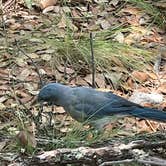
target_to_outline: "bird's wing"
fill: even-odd
[[[100,92],[93,89],[83,88],[74,88],[73,91],[71,99],[70,106],[67,108],[69,113],[70,113],[73,118],[81,122],[88,121],[86,120],[92,121],[98,119],[99,119],[113,115],[120,115],[134,116],[136,117],[150,119],[165,122],[166,120],[166,113],[155,109],[143,107],[143,106],[133,103],[121,97],[109,92]]]
[[[73,93],[71,99],[70,106],[68,106],[67,110],[73,118],[79,121],[83,121],[86,119],[95,119],[116,114],[127,114],[127,110],[128,111],[132,109],[131,107],[133,107],[137,106],[137,105],[126,100],[122,98],[111,93],[105,92],[100,92],[93,89],[80,87],[78,88],[73,88]]]

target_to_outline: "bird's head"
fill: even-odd
[[[63,92],[63,90],[65,86],[57,83],[50,83],[46,85],[40,90],[40,91],[38,95],[38,102],[47,102],[49,104],[54,104],[58,106],[59,105],[60,105],[61,100],[63,96],[61,96]]]

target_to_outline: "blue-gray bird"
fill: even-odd
[[[84,87],[72,87],[64,85],[57,83],[50,83],[46,85],[40,90],[40,91],[38,95],[38,101],[41,102],[48,102],[49,104],[53,104],[57,106],[62,106],[65,110],[66,112],[70,114],[72,118],[80,122],[87,122],[94,126],[94,127],[98,127],[102,128],[105,124],[107,124],[110,119],[110,117],[114,115],[127,116],[132,116],[137,117],[143,119],[148,119],[157,121],[162,122],[166,122],[166,112],[155,109],[144,107],[140,105],[136,104],[125,99],[110,92],[101,92],[96,90],[92,88]]]

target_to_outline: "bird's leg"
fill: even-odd
[[[90,122],[91,125],[95,127],[93,128],[95,128],[100,131],[102,131],[106,129],[107,127],[106,126],[111,123],[111,124],[115,124],[117,121],[119,117],[120,116],[108,116],[110,117],[106,117],[99,119],[95,120]]]
[[[51,112],[49,112],[48,116],[49,114],[49,126],[52,127],[53,126],[52,123],[53,115],[54,109],[54,105],[52,105],[51,108]]]
[[[39,110],[39,111],[36,117],[36,122],[35,122],[37,125],[38,127],[41,123],[42,125],[42,117],[43,107],[43,103],[40,103]]]
[[[66,120],[68,115],[66,114],[63,118],[60,124],[56,125],[55,124],[55,128],[61,128],[64,124],[64,123]]]

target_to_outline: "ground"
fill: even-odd
[[[138,102],[138,97],[133,97],[138,91],[141,95],[150,93],[160,95],[147,101],[138,103],[143,105],[160,109],[165,110],[166,104],[165,93],[166,95],[166,50],[165,46],[166,42],[165,33],[166,28],[165,23],[166,18],[164,1],[142,1],[138,0],[122,1],[117,0],[111,1],[41,1],[37,2],[9,1],[3,1],[3,5],[1,11],[1,26],[0,33],[1,37],[0,56],[0,121],[1,136],[0,149],[2,153],[1,162],[6,163],[17,162],[23,163],[15,158],[5,159],[9,151],[17,156],[19,152],[26,156],[26,154],[37,153],[43,151],[51,150],[59,148],[76,148],[82,146],[88,146],[92,148],[106,147],[114,142],[119,141],[126,144],[139,139],[146,141],[145,145],[149,144],[153,147],[154,142],[158,143],[158,147],[143,149],[146,154],[164,159],[164,154],[166,149],[162,142],[165,141],[165,124],[145,120],[141,120],[130,118],[119,119],[115,124],[111,124],[106,127],[104,135],[95,131],[88,126],[81,126],[69,116],[65,118],[66,112],[61,108],[51,108],[44,105],[44,111],[41,116],[42,120],[40,123],[37,115],[40,110],[40,106],[34,102],[41,87],[41,81],[45,83],[52,82],[58,82],[74,86],[92,86],[93,68],[95,71],[95,85],[98,90],[105,91],[111,91],[118,95]],[[91,55],[94,50],[94,69]],[[157,137],[151,133],[158,131]],[[133,154],[129,157],[133,158]]]

